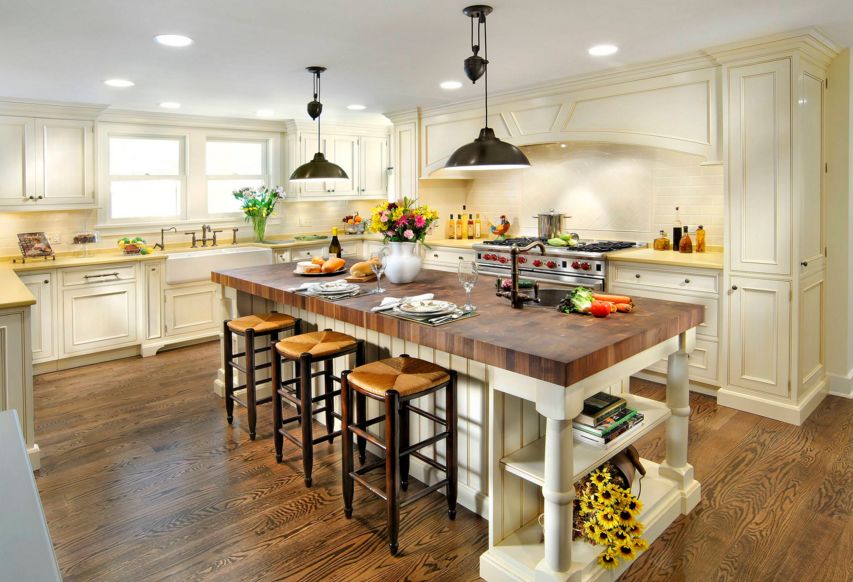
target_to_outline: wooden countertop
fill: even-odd
[[[704,318],[704,306],[640,298],[636,299],[636,311],[630,314],[616,314],[604,319],[574,314],[562,314],[551,308],[526,307],[522,310],[511,309],[508,300],[494,296],[494,278],[482,276],[474,292],[474,301],[482,315],[438,327],[432,327],[369,311],[386,296],[401,297],[431,292],[438,298],[464,304],[465,297],[456,274],[424,269],[414,283],[397,285],[382,280],[386,292],[383,296],[369,295],[352,298],[333,303],[287,291],[307,281],[293,272],[295,263],[236,269],[212,273],[212,281],[277,303],[294,306],[348,323],[563,386],[568,386],[700,324]]]
[[[610,252],[606,254],[608,260],[614,261],[653,264],[668,266],[702,268],[722,270],[724,257],[722,250],[713,250],[702,253],[680,253],[676,251],[656,251],[650,248],[634,248]]]

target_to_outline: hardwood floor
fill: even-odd
[[[223,402],[210,391],[218,353],[217,344],[203,344],[144,359],[136,358],[39,376],[35,382],[36,429],[44,460],[37,481],[62,572],[66,580],[477,580],[479,554],[487,548],[487,522],[461,507],[456,522],[447,520],[443,495],[433,494],[403,510],[399,557],[391,558],[386,547],[384,503],[357,489],[354,520],[342,518],[339,445],[316,447],[314,488],[304,489],[296,447],[286,445],[284,465],[275,464],[268,405],[259,410],[258,440],[251,442],[245,429],[245,410],[237,409],[233,428],[226,425]],[[829,397],[802,428],[717,406],[712,398],[691,395],[690,458],[702,487],[702,502],[689,516],[681,517],[621,579],[626,580],[853,581],[853,426],[853,401]],[[663,459],[664,435],[662,427],[641,440],[641,454],[656,461]],[[662,387],[636,381],[633,391],[663,400]]]

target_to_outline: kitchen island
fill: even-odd
[[[607,580],[622,571],[606,572],[594,563],[599,549],[581,541],[571,542],[573,483],[654,427],[667,422],[667,458],[661,465],[644,460],[648,473],[642,480],[643,521],[650,542],[680,515],[690,512],[700,499],[700,488],[687,461],[688,386],[686,368],[695,330],[703,318],[703,306],[638,298],[635,312],[603,319],[561,314],[552,309],[531,307],[516,311],[494,293],[493,278],[482,277],[473,295],[481,315],[435,328],[370,311],[382,298],[376,295],[359,296],[334,303],[289,291],[306,281],[293,273],[293,263],[213,272],[212,280],[221,285],[224,303],[234,316],[277,310],[304,319],[307,328],[334,329],[367,340],[369,360],[407,353],[459,372],[459,503],[489,519],[489,549],[481,558],[481,575],[488,580]],[[571,420],[581,412],[584,398],[600,390],[623,394],[630,406],[644,412],[645,423],[604,448],[573,442]],[[462,304],[465,295],[454,274],[424,269],[415,282],[404,286],[383,282],[387,296],[403,297],[430,292],[438,298]],[[628,394],[628,377],[663,358],[669,358],[667,404]],[[412,475],[428,484],[437,478],[428,465],[413,462]],[[427,424],[412,423],[412,438],[431,437]],[[428,396],[423,408],[443,414],[440,403]],[[424,453],[441,460],[445,452],[440,444]],[[544,544],[538,518],[544,512]]]

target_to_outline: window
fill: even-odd
[[[206,144],[207,208],[209,215],[240,212],[240,206],[231,193],[243,187],[256,187],[270,184],[269,173],[267,169],[267,140],[242,140],[238,141],[208,140]]]
[[[110,136],[109,141],[109,167],[110,219],[116,221],[131,219],[177,217],[181,215],[183,187],[185,182],[183,158],[184,138],[137,136]]]

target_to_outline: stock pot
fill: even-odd
[[[570,217],[561,213],[556,212],[554,208],[533,217],[538,219],[538,237],[541,239],[549,239],[557,237],[562,232],[564,220]]]

